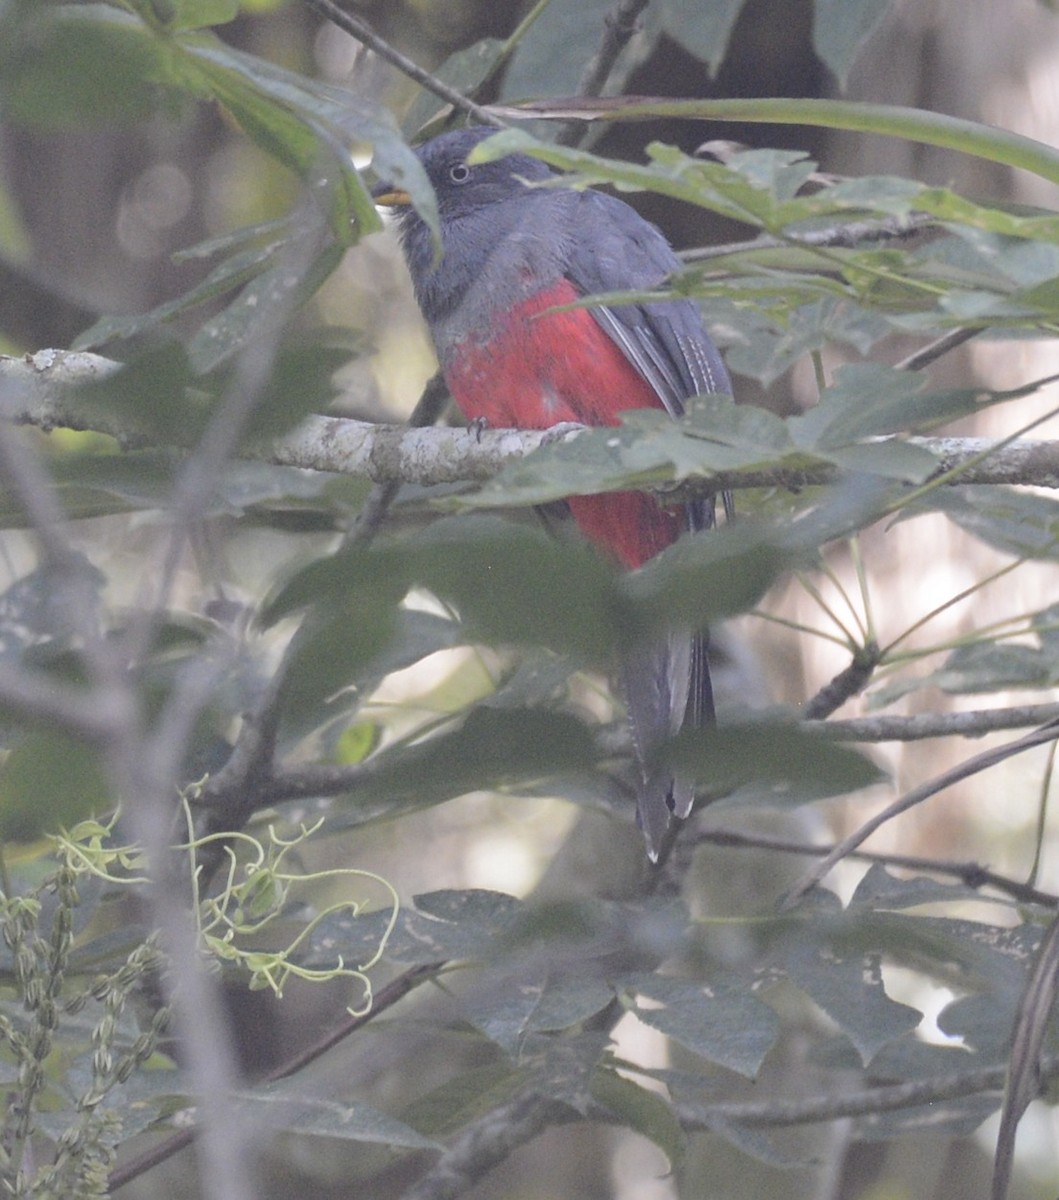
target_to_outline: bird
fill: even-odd
[[[622,200],[605,192],[561,186],[561,177],[542,161],[518,152],[490,162],[468,163],[472,150],[496,129],[469,127],[437,135],[416,150],[436,197],[441,243],[439,256],[431,231],[406,192],[381,181],[373,191],[377,203],[392,210],[418,305],[429,329],[448,390],[467,420],[491,427],[543,430],[567,423],[613,427],[628,410],[654,408],[679,418],[692,395],[733,393],[729,376],[695,303],[683,298],[560,309],[593,294],[654,289],[681,266],[665,235]],[[637,817],[651,862],[658,863],[676,825],[690,814],[694,801],[693,782],[656,763],[656,747],[685,728],[706,729],[715,719],[706,630],[671,632],[656,642],[623,650],[617,675],[628,715],[636,764]],[[703,531],[716,523],[713,498],[668,508],[646,493],[630,491],[568,497],[569,511],[584,534],[621,569],[636,570],[687,531]]]

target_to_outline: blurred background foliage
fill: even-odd
[[[577,129],[583,151],[553,150],[558,161],[620,188],[685,251],[926,212],[931,235],[808,251],[788,245],[695,260],[676,286],[699,299],[737,378],[737,411],[704,406],[682,428],[633,423],[619,437],[558,446],[479,490],[404,488],[373,546],[338,547],[369,495],[365,481],[233,460],[215,482],[163,604],[151,593],[180,475],[175,455],[85,432],[29,433],[72,523],[85,601],[108,632],[158,602],[156,632],[135,676],[147,719],[162,713],[188,665],[222,653],[231,666],[192,722],[175,786],[216,776],[291,644],[276,753],[285,770],[364,768],[344,793],[280,787],[247,827],[263,841],[269,820],[292,837],[303,890],[287,895],[271,867],[233,905],[277,914],[265,931],[239,918],[240,944],[269,953],[310,927],[292,964],[304,974],[370,958],[390,917],[387,892],[333,873],[355,865],[388,880],[404,903],[375,984],[440,963],[479,963],[345,1040],[292,1079],[265,1081],[364,996],[348,977],[248,990],[245,959],[224,976],[233,1030],[252,1089],[245,1103],[275,1136],[262,1146],[261,1196],[687,1197],[757,1195],[780,1187],[794,1197],[987,1197],[1001,1086],[786,1131],[733,1106],[907,1084],[1006,1064],[1034,953],[1058,888],[1049,745],[969,778],[881,830],[870,848],[928,861],[902,874],[847,861],[792,914],[776,908],[805,861],[758,846],[688,842],[661,894],[649,895],[625,777],[622,723],[603,670],[613,647],[680,614],[715,620],[722,729],[703,747],[676,747],[725,799],[706,812],[707,828],[746,838],[825,842],[853,829],[885,802],[1014,734],[884,741],[866,751],[814,740],[788,722],[872,640],[885,649],[868,689],[837,714],[934,715],[1055,700],[1055,501],[1039,491],[971,487],[907,498],[934,462],[870,438],[909,431],[1013,436],[1055,409],[1056,175],[1011,170],[971,137],[966,153],[877,134],[745,121],[718,126],[664,116]],[[406,419],[436,367],[391,236],[382,231],[360,174],[373,159],[430,205],[406,145],[442,104],[307,4],[188,0],[69,5],[0,2],[0,348],[13,355],[78,343],[132,365],[84,400],[135,420],[161,446],[201,435],[263,341],[270,355],[245,439],[270,437],[315,410],[385,422]],[[922,108],[1056,142],[1058,21],[1045,3],[968,7],[948,0],[650,0],[603,84],[604,95],[852,99]],[[83,874],[76,906],[67,883],[43,894],[76,925],[69,946],[48,960],[48,902],[40,935],[7,912],[4,1013],[17,1030],[46,1011],[18,962],[22,945],[67,989],[106,969],[115,981],[58,1029],[37,1131],[42,1155],[62,1137],[62,1116],[90,1075],[122,1125],[90,1135],[133,1161],[184,1095],[145,982],[137,1019],[117,1003],[150,913]],[[390,0],[349,6],[380,38],[484,103],[575,95],[616,2],[497,3],[482,0]],[[844,490],[759,490],[739,499],[744,523],[623,581],[582,547],[549,540],[518,512],[578,485],[692,479],[713,468],[812,464],[854,471]],[[77,739],[5,711],[0,834],[19,847],[106,804],[107,773]],[[2,661],[75,685],[85,677],[79,638],[16,487],[2,497]],[[1057,1167],[1052,1109],[1035,1103],[1023,1123],[1013,1195],[1054,1196]],[[440,1143],[457,1152],[492,1122],[522,1135],[447,1193],[435,1172]],[[121,1188],[127,1196],[212,1195],[186,1150]],[[892,364],[954,329],[985,333],[934,362],[922,387]],[[125,1091],[86,1054],[103,1029],[139,1073]],[[39,849],[8,850],[11,890],[30,892],[49,868]],[[975,861],[1031,887],[987,890],[939,867]],[[4,1078],[23,1089],[35,1051],[9,1036]],[[717,135],[769,153],[702,158],[697,148]]]

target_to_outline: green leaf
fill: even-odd
[[[495,1108],[512,1100],[525,1089],[531,1073],[524,1067],[514,1067],[507,1059],[462,1072],[414,1101],[403,1110],[402,1119],[425,1135],[443,1138],[454,1134],[471,1122],[491,1113]]]
[[[930,393],[924,396],[925,380],[922,375],[897,369],[882,363],[861,363],[844,365],[835,372],[835,381],[822,395],[819,403],[803,415],[789,420],[792,438],[802,448],[822,450],[849,445],[861,439],[911,430],[921,425],[964,415],[975,408],[973,391],[959,393],[962,402],[954,405],[951,393]]]
[[[522,106],[524,113],[593,120],[625,120],[663,117],[690,120],[740,121],[803,125],[885,135],[955,150],[990,161],[1023,169],[1052,182],[1059,182],[1059,151],[1043,142],[991,126],[931,111],[899,106],[848,101],[790,98],[700,100],[623,98],[583,99],[551,104],[547,101]]]
[[[115,805],[96,750],[62,733],[41,731],[29,734],[17,743],[0,766],[0,842],[31,842],[48,833],[56,833],[95,813],[103,813]]]
[[[52,5],[16,5],[0,13],[0,104],[7,119],[46,130],[103,128],[142,120],[176,95],[170,72],[171,50],[165,40],[155,36],[137,18],[105,4]]]
[[[261,333],[292,317],[297,310],[321,285],[342,260],[343,247],[335,242],[329,242],[312,250],[307,244],[303,247],[310,252],[304,257],[296,250],[252,279],[234,301],[220,313],[203,324],[191,340],[188,350],[189,361],[198,374],[207,374],[251,344]]]
[[[799,548],[782,544],[778,530],[748,518],[699,535],[684,537],[634,572],[626,574],[619,581],[620,590],[633,605],[644,635],[675,629],[701,629],[711,621],[744,612],[758,602],[772,583],[799,559]]]
[[[516,100],[531,96],[575,94],[587,64],[597,49],[605,32],[605,23],[613,8],[612,0],[583,0],[575,6],[553,3],[549,5],[523,37],[509,66],[504,74],[501,99]],[[625,47],[609,78],[611,89],[618,86],[645,49],[641,44]]]
[[[605,658],[626,630],[628,617],[615,584],[615,572],[585,545],[551,539],[541,530],[485,516],[437,521],[421,532],[402,539],[379,540],[369,549],[356,548],[313,564],[297,575],[265,608],[265,621],[271,621],[313,601],[359,606],[358,596],[386,586],[391,595],[401,595],[414,585],[423,586],[458,610],[467,639],[495,644],[541,644],[596,660]]]
[[[472,495],[458,498],[452,504],[469,508],[546,503],[573,494],[592,494],[630,488],[655,487],[688,479],[709,478],[714,472],[739,469],[806,465],[813,460],[794,447],[784,422],[766,410],[752,406],[737,406],[722,398],[700,397],[690,401],[686,416],[678,421],[653,408],[624,413],[621,426],[585,430],[572,439],[545,445],[524,458],[508,464],[496,478]]]
[[[920,1011],[889,999],[883,986],[879,955],[864,953],[846,942],[848,923],[841,917],[832,922],[820,913],[811,926],[803,926],[804,936],[791,936],[783,945],[783,961],[790,978],[819,1005],[849,1038],[866,1064],[882,1046],[914,1030],[921,1021]]]
[[[948,694],[982,693],[1023,687],[1044,688],[1054,683],[1056,663],[1050,663],[1035,646],[990,643],[974,643],[956,650],[950,655],[943,666],[921,683],[932,683]]]
[[[469,1018],[478,1029],[514,1058],[521,1053],[527,1039],[534,1034],[564,1031],[596,1015],[613,1000],[613,991],[604,979],[587,975],[581,978],[548,965],[531,974],[521,973],[504,988],[488,988],[479,996],[470,998]]]
[[[238,1093],[236,1102],[250,1120],[265,1123],[278,1131],[358,1142],[379,1143],[392,1147],[422,1150],[440,1148],[437,1142],[422,1135],[403,1122],[360,1102],[343,1103],[313,1095],[302,1095],[295,1089],[301,1085],[289,1081],[262,1085],[253,1091]]]
[[[478,89],[497,69],[504,59],[508,42],[497,38],[485,37],[453,53],[431,72],[435,77],[464,95],[473,97]],[[416,137],[441,112],[449,108],[448,102],[424,88],[419,92],[404,118],[401,126],[410,138]],[[380,170],[380,177],[394,183],[399,182]]]
[[[960,882],[945,882],[925,876],[899,878],[883,865],[874,862],[861,880],[849,902],[849,911],[901,910],[927,904],[1004,903],[993,896]]]
[[[643,1023],[662,1032],[692,1052],[749,1078],[753,1078],[779,1035],[779,1020],[775,1012],[755,996],[746,985],[724,986],[660,975],[634,974],[621,977],[614,982],[619,995],[627,1008]],[[640,1004],[641,998],[652,1003]]]
[[[353,816],[362,820],[435,805],[472,791],[484,789],[518,791],[521,784],[534,782],[594,764],[597,755],[589,727],[563,714],[532,710],[499,710],[480,707],[472,710],[456,729],[437,734],[412,747],[387,749],[368,761],[369,773],[353,796]]]
[[[803,731],[797,725],[774,722],[762,722],[685,732],[670,745],[671,761],[695,776],[702,791],[712,797],[724,797],[718,803],[726,807],[751,803],[790,805],[831,795],[840,795],[884,782],[886,777],[871,760],[855,749]]]
[[[399,608],[387,640],[375,648],[377,652],[354,669],[345,686],[335,694],[312,706],[288,710],[284,731],[287,738],[295,740],[320,729],[323,749],[337,755],[338,740],[350,721],[387,675],[418,662],[439,650],[448,649],[459,642],[459,630],[457,622],[431,614]]]
[[[355,594],[345,599],[336,596],[332,603],[308,615],[290,652],[283,694],[284,725],[294,722],[293,728],[303,732],[314,728],[333,714],[329,706],[331,699],[362,676],[387,648],[396,628],[398,605],[406,593],[400,582],[378,576],[362,580]]]
[[[658,1093],[647,1089],[630,1079],[607,1067],[598,1067],[592,1078],[592,1095],[594,1099],[615,1114],[624,1124],[647,1138],[660,1148],[667,1158],[671,1172],[677,1172],[683,1163],[687,1146],[687,1138],[671,1105]]]
[[[413,897],[414,909],[402,906],[386,945],[386,960],[413,966],[464,960],[481,962],[493,956],[496,944],[505,937],[524,911],[522,902],[506,894],[479,889],[459,890],[449,889]],[[309,968],[331,970],[341,961],[347,964],[366,962],[376,954],[391,919],[388,909],[353,915],[346,908],[333,911],[314,924],[312,933],[298,945],[297,962]]]
[[[379,726],[370,722],[358,722],[348,726],[336,740],[332,758],[338,764],[349,765],[361,762],[376,749],[381,733]]]
[[[326,411],[338,392],[334,379],[336,373],[361,353],[364,345],[352,331],[324,327],[300,336],[289,337],[277,355],[268,379],[258,398],[244,434],[245,443],[266,441],[276,437],[296,425],[309,414]]]
[[[75,339],[72,349],[95,349],[114,341],[131,339],[147,331],[166,324],[193,308],[218,298],[258,277],[282,260],[285,248],[290,249],[291,239],[274,239],[265,243],[246,246],[242,245],[244,234],[249,239],[249,230],[241,230],[210,243],[210,253],[230,238],[237,246],[236,252],[213,269],[206,278],[186,293],[143,314],[103,316]],[[289,232],[290,222],[283,222],[284,230]]]
[[[340,130],[364,116],[373,133],[389,128],[391,140],[399,140],[393,127],[375,110],[348,97],[345,105],[301,77],[226,46],[205,34],[182,41],[179,70],[188,87],[223,104],[248,136],[302,179],[327,212],[332,232],[341,245],[350,245],[359,234],[378,231],[382,225],[370,196],[353,165]]]
[[[883,442],[850,446],[831,450],[827,456],[837,467],[850,472],[879,475],[888,478],[916,484],[923,483],[938,470],[940,460],[926,448],[894,440]]]
[[[172,15],[166,23],[170,31],[189,30],[227,23],[235,19],[239,11],[239,0],[167,0],[167,4],[171,7]]]
[[[746,0],[672,0],[663,0],[663,21],[667,33],[693,55],[708,64],[711,73],[715,73],[724,57],[732,29]]]
[[[815,51],[839,80],[840,85],[844,87],[850,70],[859,52],[890,7],[889,0],[814,0],[813,43]]]
[[[1055,561],[1059,558],[1059,501],[1037,493],[1028,493],[1001,486],[975,486],[977,487],[937,489],[927,500],[925,507],[931,510],[940,510],[964,530],[997,549],[1017,557]]]
[[[209,414],[205,395],[191,391],[194,378],[186,355],[180,344],[169,342],[136,354],[119,370],[76,388],[76,400],[89,417],[96,410],[116,415],[132,437],[139,433],[164,444],[189,445],[202,432]]]

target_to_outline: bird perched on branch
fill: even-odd
[[[684,299],[554,310],[596,293],[654,289],[681,265],[662,234],[622,200],[596,191],[534,185],[557,178],[548,165],[521,154],[473,166],[466,161],[476,145],[496,130],[473,128],[440,135],[417,151],[436,194],[441,234],[441,256],[408,194],[381,183],[374,192],[378,203],[397,208],[398,230],[420,308],[428,324],[447,385],[464,415],[496,427],[546,429],[566,421],[596,426],[616,425],[627,410],[652,407],[680,416],[689,397],[704,393],[732,393],[728,374],[693,302]],[[659,643],[626,651],[621,666],[621,682],[628,710],[638,768],[638,816],[651,859],[657,861],[674,818],[687,817],[694,799],[691,783],[654,763],[654,747],[686,726],[703,728],[715,720],[706,633],[672,633]],[[700,501],[665,509],[650,495],[631,491],[570,497],[567,504],[581,530],[622,567],[635,570],[681,535],[713,525],[714,502]]]

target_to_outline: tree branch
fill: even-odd
[[[950,736],[979,737],[994,731],[1041,725],[1059,718],[1059,702],[952,713],[924,713],[907,716],[881,715],[839,720],[806,721],[800,726],[803,730],[836,740],[866,742],[911,741]]]
[[[521,459],[548,440],[547,432],[508,430],[471,431],[463,429],[387,426],[341,418],[315,416],[267,446],[239,448],[240,456],[282,465],[368,478],[376,482],[400,481],[424,486],[491,479],[506,463]],[[114,436],[125,446],[149,445],[146,426],[137,427],[132,418],[87,407],[76,395],[77,385],[104,379],[122,365],[93,354],[47,350],[20,358],[0,357],[0,380],[18,385],[5,410],[10,420],[48,430],[57,427],[96,431]],[[1015,484],[1059,488],[1059,441],[1021,440],[1004,445],[982,461],[974,461],[997,444],[988,438],[908,438],[939,457],[939,472],[961,468],[959,484]],[[823,464],[801,470],[768,469],[719,472],[701,485],[711,490],[775,487],[798,489],[835,481],[839,470]]]

